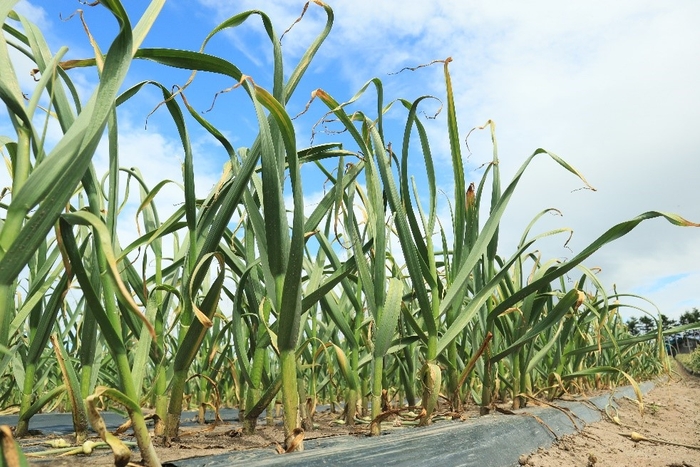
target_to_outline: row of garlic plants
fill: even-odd
[[[620,320],[621,295],[609,296],[583,261],[645,220],[659,216],[676,225],[695,225],[678,216],[653,211],[614,226],[569,261],[543,260],[533,249],[539,238],[568,233],[568,228],[532,235],[538,217],[527,227],[515,252],[503,257],[498,248],[499,222],[523,174],[534,157],[546,157],[586,183],[574,168],[554,154],[538,148],[505,187],[501,185],[494,123],[486,123],[493,139],[493,159],[479,183],[467,186],[448,60],[443,63],[454,191],[448,220],[438,218],[438,183],[428,133],[417,115],[428,97],[385,102],[381,80],[371,80],[343,105],[319,88],[311,106],[338,121],[350,139],[301,149],[286,106],[334,22],[331,8],[317,1],[328,21],[291,73],[284,73],[280,40],[268,17],[260,11],[243,12],[218,25],[195,51],[140,47],[165,1],[153,0],[134,28],[119,0],[101,0],[121,29],[106,53],[93,41],[94,59],[63,61],[65,47],[52,55],[39,28],[12,10],[16,0],[0,1],[4,33],[0,38],[0,93],[16,135],[0,137],[11,164],[12,184],[0,228],[0,391],[3,407],[17,406],[20,414],[15,436],[27,435],[31,417],[39,411],[62,406],[72,411],[78,442],[87,436],[88,419],[113,448],[120,464],[129,456],[114,437],[100,429],[98,404],[123,407],[129,415],[143,459],[149,465],[159,465],[142,407],[155,408],[154,436],[177,437],[183,407],[239,406],[246,432],[252,432],[261,413],[282,402],[286,448],[303,449],[302,427],[312,429],[315,403],[344,401],[346,424],[365,414],[378,421],[391,404],[421,405],[420,424],[429,424],[443,395],[454,411],[473,400],[486,412],[494,402],[510,398],[517,409],[535,395],[555,396],[652,377],[664,369],[663,333],[631,337]],[[164,220],[158,212],[159,193],[169,180],[149,187],[137,168],[121,168],[117,109],[152,85],[158,89],[183,147],[183,204]],[[233,148],[225,129],[217,128],[186,101],[186,89],[174,93],[160,83],[145,80],[122,91],[130,64],[135,58],[194,72],[212,72],[232,79],[247,96],[259,130],[250,148]],[[261,88],[229,60],[206,53],[207,42],[218,33],[253,20],[261,21],[273,51],[272,90]],[[191,129],[212,134],[229,157],[218,185],[203,199],[196,199]],[[120,185],[139,195],[139,238],[127,246],[120,243],[116,227],[129,221],[119,214],[129,195]],[[328,179],[326,195],[310,213],[304,209],[301,169],[304,164]],[[41,77],[29,99],[24,98],[9,54],[12,48],[34,61]],[[74,67],[95,68],[101,82],[86,104],[81,102],[69,71]],[[390,111],[406,122],[399,145],[390,145],[383,120]],[[103,137],[109,148],[109,171],[101,180],[91,160]],[[408,160],[422,159],[427,179],[427,199],[411,178]],[[45,143],[48,125],[59,126],[63,136],[53,148]],[[357,99],[377,98],[370,111],[356,110]],[[575,273],[581,277],[570,287],[565,279]],[[380,433],[382,423],[372,423],[372,434]]]

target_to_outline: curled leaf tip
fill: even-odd
[[[695,227],[700,227],[700,223],[695,223],[687,220],[683,218],[681,218],[681,219],[683,223],[682,225],[684,226]]]

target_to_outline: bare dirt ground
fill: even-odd
[[[213,423],[199,427],[191,427],[181,428],[179,437],[166,444],[161,439],[154,439],[154,447],[159,458],[164,465],[180,460],[196,457],[206,457],[221,454],[254,449],[268,449],[274,451],[280,451],[284,438],[281,422],[278,418],[274,426],[267,426],[263,420],[259,422],[254,435],[243,435],[239,423]],[[95,449],[90,456],[81,455],[66,457],[51,456],[47,458],[29,457],[30,464],[40,466],[72,467],[76,464],[88,466],[105,466],[114,465],[114,458],[108,449]],[[309,441],[321,438],[361,434],[366,425],[351,427],[334,423],[341,415],[322,412],[315,415],[316,430],[304,432],[304,439]],[[139,466],[140,455],[137,449],[132,455],[132,465]],[[130,437],[121,437],[126,441],[135,441]],[[32,438],[28,438],[20,443],[24,444]]]
[[[668,382],[658,383],[652,391],[646,395],[644,415],[641,415],[636,401],[623,399],[618,401],[620,407],[616,413],[608,412],[613,417],[617,414],[619,425],[609,417],[600,422],[588,425],[579,434],[564,436],[549,449],[522,456],[512,462],[534,467],[600,467],[604,466],[635,467],[700,467],[700,393],[700,378],[689,375],[679,366]],[[255,435],[241,436],[240,426],[236,424],[214,424],[183,429],[179,438],[168,445],[155,441],[156,451],[164,466],[182,459],[260,448],[278,451],[283,438],[280,419],[274,426],[267,426],[261,420]],[[339,413],[320,412],[315,415],[316,430],[305,432],[305,441],[332,436],[365,436],[369,430],[368,425],[344,426],[333,422],[340,417]],[[76,465],[99,466],[113,465],[113,458],[109,450],[95,450],[91,456],[50,457],[46,459],[30,458],[31,464],[41,466],[72,466]],[[476,418],[478,407],[471,407],[460,417],[464,420]],[[629,437],[636,433],[649,440],[634,441]],[[39,437],[20,441],[23,445],[46,438]],[[139,453],[134,451],[131,465],[138,465]],[[383,423],[383,428],[389,428],[396,423],[390,420]]]
[[[519,464],[537,467],[601,467],[605,466],[634,467],[700,467],[700,379],[685,372],[679,365],[669,382],[658,385],[644,397],[645,409],[642,416],[636,401],[625,399],[619,402],[620,407],[618,411],[619,425],[609,418],[587,426],[579,434],[563,437],[549,449],[539,451],[529,456],[522,456]],[[634,441],[629,436],[634,432],[648,439],[654,439],[666,442]],[[679,445],[696,446],[694,448]]]

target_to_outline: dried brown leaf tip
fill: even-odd
[[[414,67],[405,67],[400,70],[396,72],[388,73],[390,75],[396,75],[401,73],[404,71],[415,71],[419,69],[431,66],[438,63],[447,64],[451,62],[453,58],[449,57],[445,59],[441,59],[433,60],[430,62],[418,65]]]
[[[289,453],[298,450],[304,438],[304,430],[301,428],[296,428],[292,434],[293,438],[289,443],[285,452],[285,453]]]
[[[286,29],[280,37],[280,42],[281,42],[285,35],[289,32],[290,32],[293,27],[302,20],[305,14],[308,9],[309,5],[310,2],[306,2],[299,17]]]
[[[475,186],[473,182],[469,185],[466,195],[466,200],[467,206],[474,206],[476,201],[475,196]]]
[[[4,457],[5,465],[12,466],[18,466],[22,465],[21,462],[20,450],[14,439],[10,426],[6,425],[2,425],[0,428],[0,446],[2,447],[2,451],[1,455]]]
[[[232,438],[238,437],[242,437],[243,433],[243,431],[242,426],[241,428],[233,429],[226,432],[226,435]]]

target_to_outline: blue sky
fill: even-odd
[[[528,170],[503,221],[501,254],[510,255],[527,223],[544,208],[558,208],[564,217],[547,216],[536,231],[568,226],[575,232],[566,249],[562,237],[541,245],[546,257],[570,258],[614,224],[650,210],[673,212],[699,223],[700,123],[700,30],[695,23],[700,16],[700,3],[693,1],[659,2],[631,0],[611,2],[497,1],[331,1],[335,14],[334,30],[316,58],[287,110],[293,115],[304,108],[312,90],[321,87],[340,101],[348,100],[369,78],[378,77],[384,82],[387,101],[400,97],[412,100],[423,94],[445,95],[441,66],[392,75],[400,69],[450,57],[461,135],[491,119],[496,122],[503,184],[507,184],[522,162],[539,146],[554,152],[581,171],[597,191],[577,190],[583,184],[547,159],[536,160]],[[694,306],[700,307],[700,228],[676,228],[662,220],[652,220],[589,259],[588,267],[601,267],[600,280],[610,288],[616,283],[619,292],[642,293],[673,319]],[[144,46],[198,49],[205,35],[225,18],[250,8],[268,12],[279,35],[292,24],[302,11],[303,1],[260,1],[168,0]],[[121,111],[120,131],[124,165],[137,165],[154,184],[165,178],[180,180],[181,149],[164,109],[155,113],[144,131],[145,117],[160,101],[155,89],[140,94]],[[91,8],[72,0],[22,1],[17,9],[40,24],[54,50],[67,44],[70,59],[91,56],[91,49],[77,16],[61,22],[79,7],[84,8],[87,25],[105,51],[117,25],[101,7]],[[264,87],[270,82],[271,50],[258,19],[216,37],[206,50],[229,60]],[[220,96],[215,109],[206,115],[239,146],[249,146],[256,132],[243,93],[234,91]],[[325,18],[322,9],[312,3],[304,19],[283,38],[287,74],[319,31]],[[206,194],[218,178],[226,154],[204,134],[194,132],[199,195]],[[492,152],[487,131],[470,135],[471,156],[463,146],[468,183],[479,181]],[[186,96],[201,111],[209,107],[215,93],[234,84],[225,80],[200,74]],[[134,63],[127,83],[154,78],[166,86],[185,83],[188,74],[143,63]],[[440,173],[451,174],[444,113],[427,123]],[[310,112],[297,120],[299,146],[308,144],[311,127],[325,111],[315,103]],[[93,70],[74,74],[86,96],[97,81]],[[123,1],[135,24],[146,3],[142,0]],[[311,179],[305,186],[309,203],[321,190],[322,180]],[[165,205],[175,205],[182,196],[174,186],[163,194]],[[399,132],[403,113],[395,112],[387,117]],[[440,179],[441,189],[452,194],[452,181]],[[107,159],[103,150],[94,159],[98,166]],[[359,103],[371,106],[373,95]],[[342,136],[318,135],[328,141]],[[124,238],[132,235],[124,222]],[[25,84],[31,90],[31,80],[24,74]],[[0,130],[5,128],[1,111]]]

